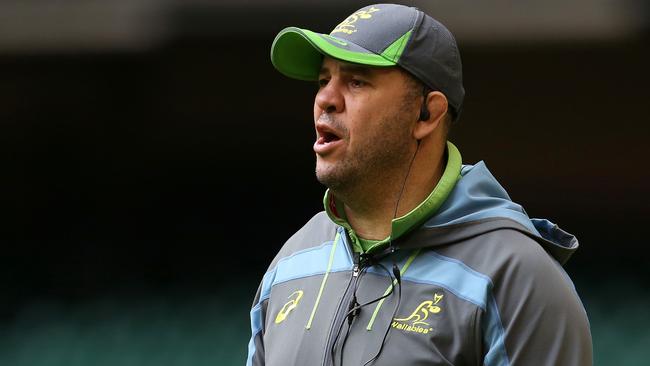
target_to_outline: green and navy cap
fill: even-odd
[[[445,26],[416,8],[393,4],[376,4],[361,8],[341,22],[328,34],[317,33],[309,30],[295,27],[288,27],[279,32],[274,41],[271,50],[271,60],[275,68],[285,75],[299,80],[317,80],[324,55],[348,62],[380,67],[399,66],[409,72],[430,88],[442,92],[446,97],[456,119],[460,113],[464,97],[461,61],[456,42],[452,34]]]

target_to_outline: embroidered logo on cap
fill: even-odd
[[[335,29],[329,34],[333,34],[339,32],[347,34],[351,34],[357,31],[355,23],[360,19],[368,19],[372,18],[372,13],[379,11],[381,10],[373,6],[368,9],[364,10],[360,10],[354,13],[347,18],[342,22],[335,27]]]

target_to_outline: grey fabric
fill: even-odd
[[[570,243],[566,246],[562,246],[557,243],[538,236],[534,235],[523,226],[515,221],[505,218],[496,217],[469,222],[439,227],[424,227],[406,236],[395,242],[396,245],[402,248],[409,249],[440,246],[450,244],[493,231],[505,229],[512,229],[518,231],[539,243],[547,252],[561,264],[565,264],[578,247],[578,240],[572,235],[558,228],[555,229],[553,235],[558,236],[562,236],[562,241]]]
[[[421,23],[416,26],[407,46],[397,64],[409,71],[432,89],[441,91],[445,94],[457,117],[461,111],[465,93],[462,80],[462,63],[455,39],[449,30],[442,24],[436,20],[422,13],[420,19]]]
[[[592,350],[589,324],[586,313],[572,283],[563,269],[554,258],[550,257],[536,241],[516,230],[505,229],[490,232],[466,241],[461,245],[457,245],[439,248],[437,253],[460,260],[471,268],[490,277],[494,285],[493,292],[505,332],[505,345],[511,365],[592,365]],[[483,321],[486,313],[479,313],[478,323]]]
[[[413,28],[419,12],[414,8],[392,4],[378,4],[365,7],[359,10],[344,20],[339,26],[348,20],[351,21],[349,30],[350,34],[341,31],[337,32],[338,26],[329,34],[331,35],[355,43],[376,54],[380,54],[390,45]],[[366,19],[360,18],[357,14],[361,11],[367,11],[370,10],[371,18]],[[372,8],[381,10],[372,13]]]
[[[349,328],[342,317],[355,293],[360,304],[381,296],[391,281],[377,264],[367,268],[355,287],[352,278],[352,254],[345,238],[339,254],[348,258],[350,267],[330,273],[310,329],[306,327],[325,274],[307,275],[278,283],[271,288],[269,298],[261,302],[266,306],[263,331],[252,337],[258,337],[253,365],[338,365],[342,353],[344,365],[361,365],[373,357],[381,346],[386,328],[391,327],[379,358],[371,365],[543,365],[576,366],[591,365],[591,341],[587,317],[570,280],[559,264],[542,245],[509,220],[486,220],[450,228],[419,230],[408,236],[399,250],[381,262],[389,269],[393,262],[402,266],[407,257],[420,247],[421,251],[402,278],[400,298],[396,292],[388,297],[378,313],[371,331],[366,329],[376,305],[364,306]],[[269,268],[273,270],[289,258],[294,259],[293,265],[301,266],[300,258],[335,239],[337,228],[324,213],[319,213],[287,242]],[[440,298],[438,313],[429,312],[422,318],[426,327],[421,327],[421,332],[399,329],[400,324],[413,325],[426,301],[436,297]],[[304,291],[302,300],[282,323],[275,323],[275,317],[296,289]],[[459,281],[450,280],[448,272],[437,270],[446,266],[467,276],[467,280]],[[330,346],[334,348],[333,363],[329,363]],[[332,343],[341,325],[341,331],[336,343]],[[469,294],[482,294],[480,299]]]
[[[442,91],[447,97],[457,116],[461,110],[465,92],[462,82],[462,68],[460,56],[455,39],[449,30],[441,23],[420,11],[416,8],[392,4],[376,4],[359,9],[333,30],[330,35],[352,42],[364,49],[380,54],[390,45],[409,31],[413,32],[397,64],[407,70],[432,89]],[[336,31],[349,20],[349,34],[342,31]],[[369,12],[370,18],[364,19],[359,16],[360,12]]]
[[[269,268],[275,267],[280,259],[284,258],[298,251],[309,248],[308,242],[313,245],[323,243],[329,240],[333,240],[336,233],[337,226],[328,218],[327,214],[323,211],[312,217],[303,227],[290,237],[277,254],[269,266]]]

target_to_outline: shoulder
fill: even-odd
[[[503,276],[514,275],[555,273],[560,274],[564,272],[558,262],[532,237],[512,228],[501,228],[501,229],[489,231],[464,240],[455,244],[435,249],[440,254],[454,258],[464,263],[471,268],[495,281],[501,280]]]
[[[572,281],[561,265],[532,237],[516,229],[505,228],[484,233],[457,244],[434,250],[439,254],[461,262],[466,266],[489,281],[487,296],[493,298],[504,320],[517,313],[522,311],[521,304],[534,304],[535,312],[561,313],[584,317],[584,309]]]
[[[519,303],[532,300],[538,301],[552,307],[565,307],[569,301],[575,308],[582,308],[573,283],[558,261],[553,258],[536,240],[518,230],[505,228],[484,233],[455,244],[435,249],[436,254],[458,261],[488,281],[488,293],[493,295],[500,306],[515,311]]]
[[[280,259],[290,256],[298,252],[312,248],[317,247],[334,239],[336,235],[337,225],[332,222],[323,210],[315,215],[287,240],[269,266],[270,268],[274,267]]]
[[[591,365],[591,339],[587,315],[571,280],[562,267],[534,238],[520,231],[508,228],[487,232],[462,242],[435,250],[439,254],[459,261],[486,279],[488,289],[483,293],[486,307],[479,317],[477,332],[482,336],[487,347],[485,357],[509,360],[511,364],[563,365]]]

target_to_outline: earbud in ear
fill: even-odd
[[[425,121],[429,119],[430,117],[430,113],[428,110],[426,103],[423,103],[421,107],[419,118],[420,121]]]
[[[420,112],[419,121],[425,121],[429,120],[430,116],[430,113],[428,109],[427,100],[428,94],[432,90],[425,85],[423,86],[422,95],[423,99]]]

